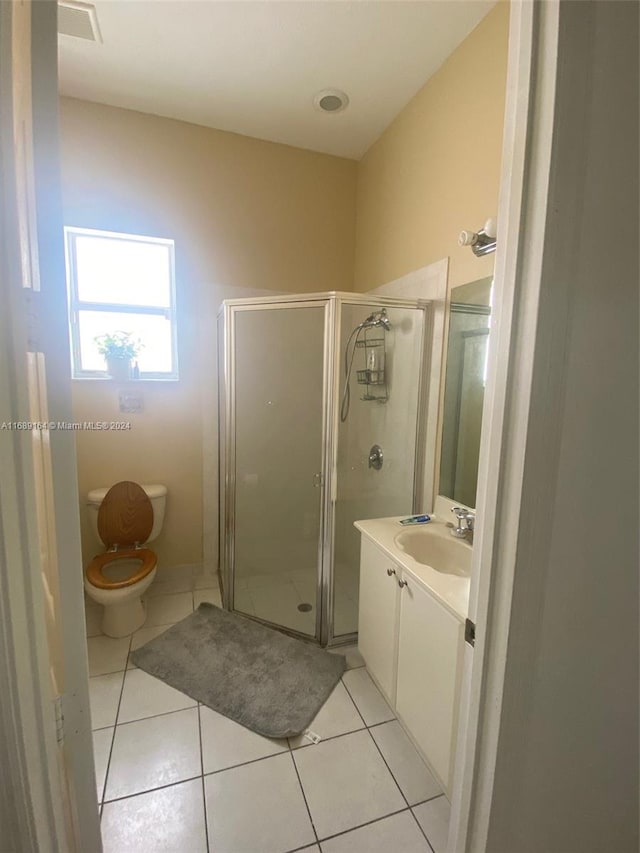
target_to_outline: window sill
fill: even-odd
[[[106,376],[71,376],[73,382],[104,382],[119,385],[128,385],[152,383],[176,383],[180,381],[180,377],[176,376],[158,377],[150,377],[142,376],[138,378],[133,378],[121,380]]]

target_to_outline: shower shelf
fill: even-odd
[[[357,371],[357,380],[358,384],[369,385],[386,385],[384,370],[376,370],[374,371],[366,369]]]
[[[368,338],[364,340],[358,340],[356,343],[356,347],[361,348],[366,348],[384,346],[385,343],[384,338],[371,339]]]
[[[364,392],[360,398],[364,401],[369,401],[383,404],[387,402],[389,397],[385,370],[386,348],[386,339],[384,334],[371,334],[371,330],[366,329],[363,339],[356,340],[356,347],[364,350],[364,369],[357,370],[356,375],[358,384],[365,387]]]

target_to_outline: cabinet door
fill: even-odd
[[[397,583],[400,571],[390,558],[363,536],[361,546],[358,647],[367,665],[368,669],[392,705],[395,700],[396,663],[397,651],[397,617],[399,588]]]
[[[462,624],[411,578],[405,574],[406,585],[401,591],[396,708],[399,715],[448,792],[450,787],[453,764],[453,747],[457,710],[460,661],[464,642]]]

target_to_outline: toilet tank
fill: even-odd
[[[161,531],[163,525],[166,503],[167,487],[161,484],[155,484],[147,485],[141,484],[141,488],[145,491],[151,502],[154,516],[153,526],[150,535],[147,540],[147,544],[155,539]],[[100,541],[97,525],[98,510],[110,487],[104,487],[91,490],[87,496],[87,505],[92,529],[98,541]]]

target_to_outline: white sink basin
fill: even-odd
[[[470,575],[472,548],[466,541],[453,538],[447,528],[440,524],[427,524],[420,527],[402,531],[396,535],[394,541],[399,550],[410,556],[419,563],[426,565],[440,573],[465,577]]]

